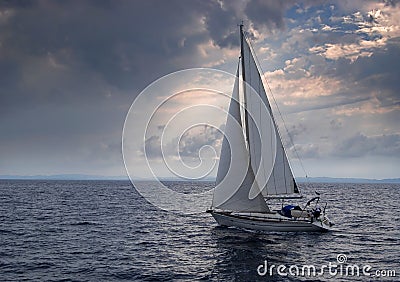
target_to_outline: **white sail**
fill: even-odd
[[[247,113],[247,136],[250,149],[250,156],[252,169],[256,174],[256,180],[259,186],[263,188],[261,193],[265,196],[270,195],[277,195],[299,193],[284,149],[282,143],[263,84],[261,76],[250,47],[247,41],[243,36],[242,44],[243,76],[246,83],[245,90],[245,97]],[[254,196],[259,193],[254,187],[251,194]],[[262,107],[266,107],[270,115],[266,115]],[[261,99],[263,105],[259,104]]]
[[[238,70],[237,72],[235,83],[229,108],[229,111],[225,128],[216,182],[216,187],[214,191],[212,207],[219,209],[246,212],[268,212],[269,209],[262,195],[260,194],[250,200],[249,193],[254,182],[254,174],[249,163],[249,154],[247,150],[243,133],[240,115],[239,92],[239,87]]]

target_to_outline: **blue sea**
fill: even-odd
[[[299,184],[306,196],[311,197],[316,189],[328,203],[327,210],[335,224],[335,231],[326,233],[265,233],[218,227],[213,218],[208,213],[186,216],[163,211],[148,203],[139,195],[129,181],[62,181],[0,180],[0,281],[225,281],[400,281],[400,225],[399,221],[400,201],[400,184]],[[168,182],[168,187],[203,190],[213,187],[212,182]],[[296,271],[295,265],[300,269],[305,265],[314,265],[319,272],[317,276],[291,275],[288,270]],[[343,273],[343,267],[356,264],[360,271],[359,275],[355,272]],[[321,266],[336,265],[336,273],[321,272]],[[369,276],[363,274],[361,268],[370,266]],[[276,273],[280,265],[281,274]]]

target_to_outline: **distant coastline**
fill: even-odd
[[[315,183],[400,183],[400,178],[375,179],[357,178],[343,178],[323,177],[309,177],[307,178],[303,177],[296,178],[296,180],[300,183],[308,182]]]
[[[30,175],[26,176],[14,175],[0,175],[0,180],[117,180],[126,181],[130,179],[126,176],[101,176],[97,175],[75,174],[57,174],[55,175]],[[308,182],[313,183],[400,183],[400,178],[375,179],[357,178],[346,178],[324,177],[299,177],[295,180],[300,183]],[[162,181],[185,181],[185,180],[174,178],[161,178]],[[215,178],[206,178],[201,181],[215,181]],[[144,178],[142,179],[135,179],[138,181],[144,181],[149,180]]]
[[[16,175],[0,175],[0,180],[128,180],[130,179],[126,176],[103,176],[95,175],[75,174],[58,174],[54,175],[22,175],[24,176]]]

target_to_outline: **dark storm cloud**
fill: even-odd
[[[178,43],[185,35],[185,28],[191,29],[199,15],[196,8],[186,5],[181,1],[168,2],[142,1],[125,1],[121,2],[101,1],[79,1],[75,2],[61,1],[40,1],[25,7],[11,7],[7,5],[13,14],[2,28],[2,48],[7,50],[6,57],[8,61],[6,67],[15,69],[14,75],[21,74],[21,68],[30,62],[31,58],[39,58],[46,59],[50,54],[60,64],[72,69],[77,79],[81,74],[96,74],[100,80],[120,88],[143,87],[153,79],[169,70],[179,67],[172,64],[172,58],[178,54],[194,52],[196,45],[204,40],[204,36],[186,41],[185,48],[179,48]],[[43,91],[49,90],[44,82]],[[193,5],[202,6],[195,1]],[[19,85],[12,81],[14,86]]]
[[[216,8],[214,7],[207,12],[206,22],[208,31],[212,39],[218,46],[223,47],[239,46],[239,39],[237,34],[237,30],[238,18],[234,10],[234,7],[225,4],[224,8]]]
[[[205,12],[206,23],[208,30],[210,36],[213,40],[215,44],[221,47],[239,47],[239,39],[237,33],[237,25],[242,22],[246,25],[250,26],[252,24],[256,30],[268,30],[285,29],[285,20],[284,18],[286,10],[297,3],[294,1],[257,0],[246,1],[232,1],[208,2],[209,6],[207,12]],[[253,35],[249,30],[249,36],[252,37]],[[306,6],[309,1],[308,1],[304,1]]]
[[[84,97],[98,97],[101,93],[96,87],[103,88],[114,87],[118,90],[139,90],[160,76],[179,69],[201,65],[198,46],[211,38],[215,44],[221,47],[228,47],[238,44],[236,25],[244,15],[229,2],[222,5],[216,1],[175,1],[9,1],[0,3],[2,18],[0,29],[1,54],[0,59],[1,103],[0,107],[3,112],[11,106],[40,102],[70,102],[74,100],[81,102]],[[204,19],[206,30],[202,30],[201,23]],[[280,23],[283,19],[276,17],[273,19]],[[263,20],[255,18],[259,24]],[[267,18],[266,24],[272,20]]]
[[[15,103],[19,100],[4,94],[5,90],[16,96],[22,97],[26,102],[47,92],[53,93],[55,89],[48,83],[62,83],[67,81],[69,85],[63,85],[56,95],[61,99],[70,94],[67,90],[72,87],[71,92],[79,99],[84,95],[90,95],[90,91],[77,93],[81,84],[91,80],[94,84],[99,82],[122,89],[141,89],[159,76],[181,68],[192,67],[201,64],[198,57],[198,46],[211,38],[215,44],[221,47],[238,46],[237,24],[244,15],[228,2],[223,5],[216,1],[175,1],[43,1],[3,2],[0,9],[10,12],[11,16],[2,24],[0,32],[2,55],[0,59],[0,71],[7,74],[2,76],[2,105],[5,106],[8,99]],[[270,1],[265,3],[248,3],[246,10],[252,9],[247,18],[259,25],[283,26],[283,10],[289,4],[281,5],[279,1]],[[37,93],[24,81],[31,72],[52,72],[56,64],[66,69],[57,69],[56,74],[47,81],[37,81]],[[270,11],[262,17],[255,13],[259,8],[264,12]],[[35,69],[29,70],[25,66],[39,64]],[[201,29],[201,21],[205,22],[206,31]]]
[[[271,28],[284,28],[285,25],[284,20],[284,13],[287,8],[293,5],[294,1],[274,1],[254,0],[250,0],[247,5],[245,11],[246,14],[252,21],[255,25],[256,29],[258,27],[267,26]]]

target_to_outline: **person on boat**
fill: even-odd
[[[321,215],[321,208],[319,204],[317,204],[315,208],[313,210],[313,215],[316,219],[317,218]]]

